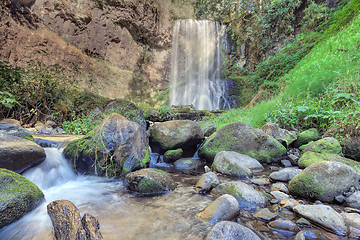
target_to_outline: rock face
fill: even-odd
[[[56,200],[47,205],[47,210],[53,225],[56,240],[70,239],[77,240],[103,240],[102,236],[100,232],[100,226],[96,218],[91,215],[86,213],[81,220],[79,211],[76,207],[72,202],[65,200]]]
[[[199,217],[203,219],[208,220],[212,223],[216,223],[216,222],[224,220],[230,220],[236,216],[236,215],[239,211],[239,204],[236,199],[232,196],[228,194],[224,194],[211,203],[197,215]]]
[[[286,154],[286,149],[276,140],[259,129],[252,128],[244,123],[236,122],[225,126],[220,129],[208,138],[205,143],[199,150],[199,156],[212,162],[217,153],[223,151],[233,151],[247,155],[256,159],[261,162],[273,162],[278,158]]]
[[[156,152],[162,153],[167,150],[182,148],[184,152],[188,152],[195,153],[197,145],[202,141],[204,137],[203,132],[200,126],[195,122],[188,120],[175,120],[156,124],[150,127],[150,145],[153,151]]]
[[[312,143],[307,145],[302,152],[303,153],[310,151],[320,153],[339,154],[342,152],[342,148],[338,140],[334,138],[330,137],[328,137],[316,141]]]
[[[261,127],[261,130],[267,134],[273,137],[282,144],[286,147],[287,147],[293,143],[297,138],[297,136],[296,132],[292,131],[292,132],[285,129],[280,128],[277,124],[271,123],[267,123]]]
[[[211,192],[212,195],[219,196],[223,194],[229,194],[236,198],[239,203],[239,207],[242,209],[254,209],[258,206],[264,206],[267,200],[264,194],[256,190],[252,187],[242,182],[238,181],[235,182],[229,182],[223,183],[214,188]]]
[[[86,136],[78,140],[71,142],[64,150],[65,156],[73,165],[75,170],[82,173],[113,176],[121,174],[124,162],[131,158],[139,163],[131,166],[136,166],[138,165],[144,167],[146,163],[142,162],[148,150],[148,139],[145,130],[138,124],[129,120],[118,114],[114,113],[107,118],[94,130]],[[131,171],[133,169],[127,169],[127,171]]]
[[[289,190],[291,194],[302,197],[311,199],[315,199],[326,202],[332,202],[336,196],[348,191],[350,188],[358,185],[359,177],[357,172],[352,168],[342,163],[325,161],[326,162],[321,162],[315,163],[308,167],[292,179],[289,184]]]
[[[294,211],[300,215],[330,230],[339,235],[341,235],[345,236],[347,233],[347,228],[343,219],[340,214],[335,211],[334,209],[329,206],[323,205],[298,205],[293,208],[293,212]]]
[[[32,167],[40,163],[45,160],[46,156],[44,149],[32,141],[28,140],[18,137],[2,134],[0,134],[0,168],[5,168],[16,172],[21,173],[27,169]]]
[[[309,129],[298,134],[298,138],[297,139],[294,143],[294,147],[299,147],[312,141],[315,141],[320,139],[320,134],[317,129],[313,128],[311,129]]]
[[[217,153],[212,164],[212,168],[216,171],[230,176],[237,177],[250,177],[252,174],[252,170],[263,170],[263,167],[257,160],[246,155],[240,154],[236,152],[228,151],[223,151],[218,153]]]
[[[217,176],[214,172],[208,172],[204,174],[200,177],[194,188],[195,191],[201,193],[206,193],[212,191],[210,190],[220,184],[220,182]]]
[[[153,195],[162,194],[175,189],[176,185],[169,174],[163,171],[156,169],[150,168],[146,168],[148,169],[143,169],[130,173],[126,175],[124,180],[124,184],[129,190],[139,194],[148,195]]]
[[[206,238],[206,240],[260,240],[260,238],[251,230],[250,229],[239,224],[234,222],[225,221],[221,221],[215,225],[209,233]]]
[[[14,172],[10,171],[6,169],[0,168],[0,229],[16,221],[22,217],[27,213],[33,210],[40,204],[44,197],[42,191],[33,183],[24,177]]]
[[[21,127],[21,126],[20,122],[14,119],[4,119],[0,121],[0,130],[6,131],[15,130],[16,130]]]

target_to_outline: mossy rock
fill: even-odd
[[[181,158],[183,154],[183,150],[180,148],[173,150],[169,150],[164,153],[164,161],[168,163],[174,162],[175,161]]]
[[[31,134],[21,131],[13,133],[10,135],[22,138],[30,141],[35,142],[34,138]]]
[[[332,202],[336,196],[348,192],[350,188],[358,185],[359,177],[357,172],[352,168],[342,163],[329,161],[325,161],[312,164],[300,173],[295,176],[289,183],[289,190],[291,194],[300,197],[327,202]]]
[[[146,168],[130,173],[126,175],[124,180],[124,184],[129,190],[138,194],[145,195],[156,195],[165,193],[176,188],[176,185],[169,174],[161,170],[152,168]]]
[[[298,134],[297,139],[294,143],[294,147],[298,147],[297,148],[312,141],[315,141],[320,139],[321,138],[320,134],[318,130],[314,128],[312,128]]]
[[[212,162],[217,153],[223,151],[232,151],[244,154],[256,159],[260,162],[267,163],[277,161],[282,156],[286,154],[286,149],[283,145],[273,138],[259,129],[252,128],[244,123],[236,122],[225,126],[220,129],[208,138],[203,146],[199,150],[199,155],[200,157]]]
[[[360,175],[360,163],[356,161],[346,158],[342,157],[339,155],[335,154],[323,153],[319,153],[308,151],[302,155],[298,162],[299,167],[304,168],[308,167],[309,166],[314,163],[325,161],[327,161],[340,162],[349,166],[356,170]]]
[[[39,205],[44,198],[42,191],[33,183],[24,177],[12,171],[6,169],[0,168],[0,229],[16,221],[22,217],[27,213],[31,211]]]
[[[307,145],[303,150],[302,153],[309,151],[320,153],[324,153],[339,154],[342,152],[342,148],[339,141],[336,139],[331,137],[327,137],[316,141],[312,143]]]

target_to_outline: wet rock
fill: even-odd
[[[295,205],[296,206],[301,204],[297,201],[293,199],[283,199],[280,201],[280,205],[284,208],[288,208],[292,209]]]
[[[350,207],[353,208],[360,209],[360,191],[358,191],[352,194],[345,200],[345,204]]]
[[[235,177],[249,177],[253,174],[251,170],[262,170],[263,167],[257,160],[246,155],[240,154],[236,152],[228,151],[222,151],[217,153],[215,157],[213,164],[212,162],[212,167],[214,170],[223,174]]]
[[[286,193],[286,194],[290,192],[289,191],[285,184],[280,182],[278,182],[273,184],[272,183],[271,190],[272,191],[280,191]]]
[[[292,179],[303,170],[296,168],[285,168],[278,171],[274,172],[272,172],[269,176],[270,178],[275,181],[281,181],[286,182]]]
[[[360,163],[356,161],[342,157],[336,154],[320,153],[319,153],[308,151],[302,155],[298,162],[299,167],[301,168],[305,168],[316,162],[328,161],[339,162],[348,165],[348,166],[354,168],[359,174],[360,172]]]
[[[264,221],[270,221],[274,219],[278,216],[277,214],[272,212],[267,208],[262,208],[253,215],[255,218],[260,219]]]
[[[307,220],[305,218],[301,218],[297,220],[296,223],[299,227],[311,227],[311,223]]]
[[[30,134],[26,132],[20,131],[15,132],[8,135],[11,135],[17,137],[23,138],[24,139],[29,140],[33,142],[35,142],[35,141],[34,137]]]
[[[245,183],[238,181],[232,181],[234,182],[230,182],[222,183],[220,184],[211,191],[211,194],[215,196],[219,196],[225,194],[229,194],[235,197],[239,203],[240,209],[254,209],[258,206],[264,206],[267,200],[266,195],[261,192],[256,190],[252,187],[248,185]]]
[[[183,158],[174,162],[174,164],[177,169],[186,170],[196,170],[200,165],[201,167],[202,163],[199,159],[187,158]]]
[[[278,191],[271,191],[270,194],[275,198],[279,200],[286,199],[290,199],[290,196],[282,192]]]
[[[36,208],[41,202],[44,198],[42,191],[33,183],[24,177],[12,171],[6,169],[0,168],[0,229],[18,220],[26,214]]]
[[[356,229],[360,230],[360,214],[356,213],[341,213],[340,215],[342,216],[347,226],[354,228],[358,228]]]
[[[45,150],[37,144],[29,140],[18,137],[2,134],[0,134],[0,168],[4,168],[20,173],[44,161],[46,157]]]
[[[239,224],[234,222],[225,221],[221,221],[215,225],[209,233],[206,238],[206,240],[260,240],[260,238],[251,230],[250,229]]]
[[[211,125],[206,126],[203,128],[204,136],[207,137],[211,136],[212,134],[216,132],[217,128],[215,124],[211,124]]]
[[[296,224],[291,221],[292,220],[284,219],[276,219],[278,220],[271,221],[268,225],[273,228],[280,230],[290,231],[291,232],[297,232],[299,229]]]
[[[149,195],[153,195],[162,194],[176,188],[176,185],[169,174],[163,171],[156,169],[150,168],[146,168],[148,169],[143,169],[130,173],[126,175],[124,180],[124,184],[129,190],[139,194]]]
[[[257,179],[253,179],[252,178],[251,183],[261,186],[265,185],[269,185],[271,184],[268,178],[255,178]]]
[[[291,161],[289,160],[281,160],[281,164],[285,167],[291,167],[292,165]]]
[[[0,132],[1,130],[3,131],[7,131],[16,130],[20,128],[21,126],[20,122],[14,119],[4,119],[0,121]]]
[[[339,203],[343,203],[345,201],[346,197],[344,195],[340,194],[341,195],[335,196],[335,201]]]
[[[289,131],[285,129],[281,129],[277,124],[271,123],[267,123],[261,127],[261,130],[267,134],[273,137],[282,144],[286,147],[287,147],[293,143],[297,138],[297,136],[296,132],[292,131]]]
[[[309,142],[318,140],[321,138],[320,135],[320,134],[317,129],[313,128],[311,129],[309,129],[298,134],[298,138],[297,139],[294,143],[293,145],[297,148],[305,144],[308,144]]]
[[[293,211],[306,218],[310,220],[339,235],[345,236],[347,233],[347,228],[345,224],[344,220],[341,215],[334,210],[334,209],[329,206],[323,205],[300,205],[295,207],[294,206]]]
[[[211,203],[197,215],[201,218],[207,220],[208,220],[212,223],[215,223],[224,220],[230,220],[232,219],[238,214],[239,210],[239,204],[236,199],[232,196],[228,194],[224,194]]]
[[[342,152],[342,148],[339,141],[336,139],[332,137],[328,137],[316,141],[312,143],[307,145],[303,150],[302,153],[304,153],[310,151],[320,153],[339,154]]]
[[[286,154],[286,149],[276,140],[259,129],[252,128],[244,123],[237,122],[224,126],[208,138],[205,143],[199,150],[199,156],[212,162],[217,153],[223,151],[233,151],[247,155],[256,159],[261,162],[271,162],[275,161],[280,157]]]
[[[350,188],[358,185],[359,177],[357,172],[352,168],[342,163],[326,161],[322,162],[315,163],[308,167],[292,179],[289,184],[289,189],[290,193],[297,196],[311,199],[315,199],[326,202],[332,202],[337,195],[347,192]]]
[[[183,154],[183,151],[180,147],[179,149],[171,150],[166,151],[164,154],[164,162],[171,163],[181,158]]]
[[[195,191],[201,193],[205,193],[209,192],[215,187],[220,184],[220,182],[217,176],[214,172],[208,172],[204,174],[200,177],[194,188]]]
[[[88,240],[101,240],[103,239],[102,235],[100,231],[100,225],[97,219],[93,216],[87,213],[85,213],[81,220],[82,226],[84,230],[85,234],[86,237],[80,238],[79,240],[83,239]]]
[[[157,123],[150,127],[150,145],[153,151],[161,153],[165,151],[180,148],[182,148],[184,152],[188,152],[195,153],[197,145],[203,140],[204,136],[203,132],[200,126],[195,122],[188,120],[175,120],[161,123]]]

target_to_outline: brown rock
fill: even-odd
[[[12,130],[16,130],[21,127],[21,126],[20,122],[14,119],[4,119],[0,121],[0,130],[4,130],[7,131]]]

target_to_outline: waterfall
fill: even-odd
[[[171,78],[170,101],[170,105],[193,105],[196,109],[203,110],[216,110],[229,108],[229,104],[226,97],[227,91],[227,81],[222,80],[221,74],[222,62],[221,52],[225,47],[224,41],[225,27],[221,25],[217,22],[205,20],[179,20],[174,23],[171,61]]]

